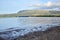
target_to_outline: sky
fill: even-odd
[[[50,10],[60,10],[60,0],[0,0],[0,14],[9,13],[15,13],[21,10],[27,10],[36,9],[47,10],[45,9]]]

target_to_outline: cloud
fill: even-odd
[[[31,8],[32,6],[36,7],[45,6],[49,7],[52,6],[60,6],[60,2],[52,3],[53,2],[48,2],[46,3],[42,3],[44,4],[40,3],[30,4]]]
[[[47,4],[43,4],[46,6],[52,6],[52,3],[50,2],[45,3]]]
[[[40,3],[36,3],[34,4],[29,4],[30,7],[38,7],[42,5]]]
[[[53,1],[60,2],[60,0],[55,0]]]
[[[34,7],[42,9],[60,9],[60,4],[59,0],[57,1],[59,2],[53,2],[49,1],[45,3],[40,3],[30,4],[30,7]]]
[[[43,4],[41,3],[30,4],[31,8],[33,5],[35,7],[46,6],[51,6],[53,4],[50,2],[48,2]]]

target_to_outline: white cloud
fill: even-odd
[[[46,8],[53,9],[58,8],[59,10],[60,6],[60,2],[53,2],[49,1],[45,3],[40,3],[30,4],[31,7],[33,7],[43,8],[48,9]]]
[[[53,4],[56,6],[60,6],[60,2],[57,2]]]
[[[44,5],[47,6],[52,6],[52,3],[50,2],[48,2]]]
[[[55,0],[53,1],[60,2],[60,0]]]
[[[52,3],[50,2],[46,2],[48,3],[42,3],[44,4],[40,3],[30,4],[30,6],[38,7],[43,6],[52,6]]]
[[[36,3],[34,4],[29,4],[30,7],[37,7],[42,5],[40,3]]]

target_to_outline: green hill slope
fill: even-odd
[[[60,11],[55,11],[43,10],[22,10],[24,11],[20,11],[17,13],[21,15],[19,16],[60,16]]]
[[[0,14],[0,17],[22,17],[20,16],[24,17],[22,16],[27,17],[60,17],[60,11],[47,10],[23,10],[16,13],[8,14]]]

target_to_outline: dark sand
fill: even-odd
[[[60,40],[60,26],[56,26],[58,27],[52,27],[48,29],[45,31],[38,31],[26,34],[26,35],[15,38],[14,40]],[[4,40],[4,39],[0,37],[0,40]],[[7,40],[8,40],[8,39],[7,38]]]
[[[23,36],[21,36],[13,40],[60,40],[60,26],[56,26],[58,27],[53,27],[48,29],[45,31],[40,31],[29,33]]]

